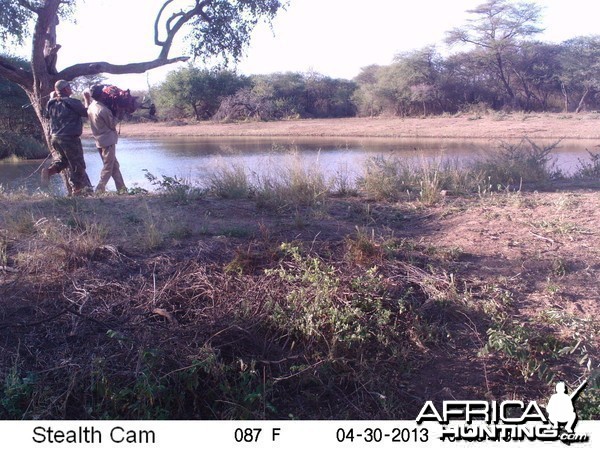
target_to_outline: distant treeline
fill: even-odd
[[[518,111],[575,112],[600,109],[600,36],[572,38],[560,44],[551,44],[540,42],[526,42],[513,46],[510,52],[501,54],[479,47],[473,50],[444,57],[431,47],[397,56],[392,65],[365,67],[355,81],[358,87],[352,97],[359,115],[389,114],[401,116],[427,114],[455,113],[464,110],[480,109]]]
[[[335,79],[315,73],[279,73],[246,77],[231,71],[218,71],[201,69],[191,66],[172,72],[152,93],[161,117],[166,119],[187,118],[225,120],[263,120],[390,115],[407,116],[492,110],[538,112],[574,112],[600,110],[600,36],[574,38],[559,44],[525,42],[514,48],[510,55],[503,55],[501,75],[496,57],[480,48],[444,57],[433,46],[397,56],[391,65],[366,66],[354,80]]]
[[[543,6],[533,1],[499,0],[486,0],[467,12],[470,16],[464,24],[447,32],[445,41],[454,52],[443,55],[433,46],[398,55],[390,65],[364,67],[353,81],[334,79],[313,73],[303,74],[291,73],[241,77],[231,72],[217,72],[203,71],[190,66],[171,74],[163,84],[157,88],[156,96],[163,113],[194,116],[198,119],[276,119],[292,117],[328,117],[394,115],[402,116],[453,113],[477,110],[572,112],[600,109],[600,36],[577,37],[558,44],[536,41],[536,36],[544,30],[540,26]]]

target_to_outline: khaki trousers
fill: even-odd
[[[120,166],[116,158],[116,145],[112,145],[104,148],[97,148],[103,162],[103,167],[101,171],[100,178],[96,188],[96,192],[104,192],[109,179],[112,177],[115,183],[117,191],[127,190],[120,170]]]

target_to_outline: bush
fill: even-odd
[[[517,144],[502,143],[498,151],[474,163],[474,168],[482,173],[492,186],[518,184],[525,182],[541,182],[558,178],[562,175],[555,167],[555,162],[550,154],[559,145],[560,141],[555,142],[547,146],[540,146],[528,139],[523,139]]]
[[[23,135],[10,131],[0,131],[0,159],[2,159],[14,156],[25,159],[41,159],[48,156],[48,150],[42,143],[30,136]]]
[[[575,178],[600,178],[600,153],[593,153],[587,150],[589,157],[589,162],[578,158],[578,166],[576,171],[574,175]]]
[[[406,191],[408,187],[407,182],[409,168],[400,162],[399,158],[387,158],[383,156],[376,156],[367,161],[364,174],[358,181],[359,185],[369,197],[375,198],[377,200],[394,200],[398,199],[401,193]]]

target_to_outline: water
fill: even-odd
[[[358,176],[363,172],[366,159],[379,155],[399,157],[411,162],[422,162],[442,157],[464,162],[497,146],[498,142],[485,140],[425,139],[404,139],[370,138],[360,139],[320,138],[302,138],[291,139],[170,137],[161,139],[121,138],[117,146],[117,155],[127,187],[139,187],[151,190],[155,188],[145,176],[147,171],[161,179],[163,175],[171,177],[175,176],[201,185],[208,175],[221,165],[238,164],[243,166],[253,175],[275,170],[295,158],[308,167],[317,166],[330,177],[341,171],[351,178]],[[39,173],[32,174],[40,165],[42,161],[0,162],[0,184],[11,189],[25,188],[32,191],[39,187]],[[557,167],[565,173],[572,173],[579,164],[579,158],[587,160],[586,148],[598,153],[597,142],[590,140],[565,140],[553,152]],[[84,139],[83,144],[88,174],[93,185],[97,183],[101,168],[101,160],[91,139]],[[59,192],[63,189],[60,177],[52,177],[52,188]],[[107,188],[114,191],[114,185],[111,179]],[[535,141],[538,145],[547,144],[551,142]]]

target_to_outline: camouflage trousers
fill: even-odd
[[[80,138],[75,136],[52,136],[51,140],[53,160],[49,168],[59,172],[69,168],[68,179],[74,195],[91,192],[92,186],[86,171],[86,166],[83,154],[83,150]]]

